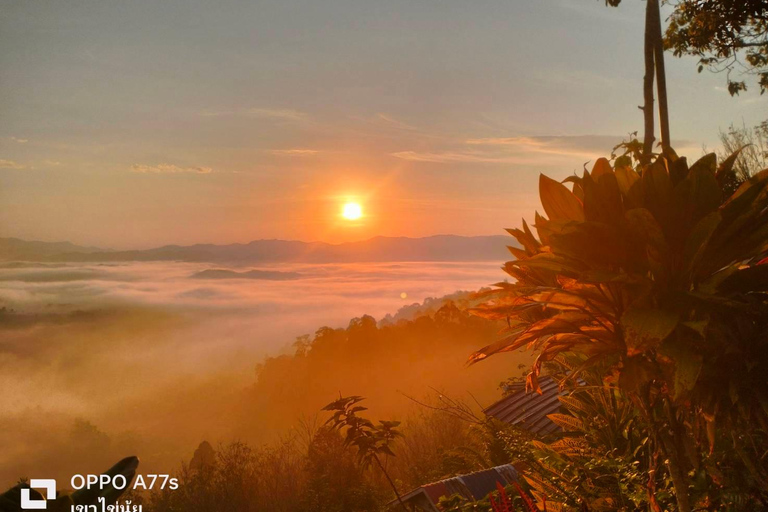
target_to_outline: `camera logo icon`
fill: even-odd
[[[45,510],[47,507],[47,500],[56,500],[56,481],[53,479],[31,479],[30,482],[29,488],[21,488],[21,509],[26,510]],[[45,489],[45,499],[41,500],[31,498],[31,489]]]

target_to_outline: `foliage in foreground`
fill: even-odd
[[[455,495],[441,498],[438,504],[442,512],[538,512],[539,509],[529,495],[516,483],[512,486],[506,488],[497,482],[497,491],[488,495],[485,499],[474,501],[468,500],[459,495]],[[542,503],[546,512],[546,503],[544,500]]]
[[[599,159],[592,170],[568,179],[572,188],[542,175],[540,182],[541,199],[547,218],[536,214],[536,237],[524,221],[522,229],[509,230],[522,247],[509,249],[517,259],[504,266],[517,283],[500,283],[480,312],[487,317],[507,320],[504,338],[472,355],[473,363],[496,353],[527,347],[539,352],[527,382],[534,390],[543,365],[555,362],[569,367],[569,379],[596,374],[599,384],[631,404],[643,446],[629,461],[645,464],[649,478],[645,486],[646,502],[657,509],[656,488],[671,488],[679,510],[768,506],[768,463],[764,457],[768,444],[768,299],[768,171],[759,172],[731,194],[723,193],[733,176],[734,154],[718,167],[715,155],[707,155],[689,168],[685,160],[671,153],[642,168],[633,168],[625,157],[618,159],[614,169],[606,159]],[[590,498],[586,493],[578,498],[585,504]]]
[[[184,464],[175,474],[180,484],[179,490],[155,492],[143,507],[148,512],[219,512],[223,510],[270,512],[379,512],[395,498],[390,485],[374,461],[372,466],[366,465],[355,445],[345,442],[346,432],[305,420],[281,440],[259,446],[237,441],[214,448],[203,442],[189,463]],[[498,453],[497,431],[485,430],[485,424],[473,425],[445,411],[422,408],[416,414],[408,416],[399,428],[404,434],[393,447],[398,457],[384,456],[383,465],[398,489],[404,492],[439,479],[482,469],[510,461],[510,453]]]
[[[395,457],[391,447],[396,439],[403,434],[396,428],[400,425],[400,421],[380,420],[378,425],[374,425],[371,421],[359,414],[368,408],[358,404],[365,399],[359,395],[349,397],[342,397],[325,406],[322,410],[333,412],[332,416],[327,420],[326,425],[330,425],[333,430],[340,431],[345,431],[344,442],[345,447],[355,447],[358,462],[364,469],[375,463],[385,477],[392,488],[401,506],[405,507],[397,488],[386,468],[387,457]]]
[[[207,461],[184,464],[177,474],[180,484],[178,491],[156,491],[145,509],[154,512],[218,512],[223,510],[285,512],[342,512],[346,511],[367,512],[378,511],[386,496],[379,487],[360,470],[353,453],[346,447],[338,434],[328,429],[321,429],[314,433],[306,445],[295,439],[287,439],[271,445],[254,447],[242,442],[235,442],[219,447]]]

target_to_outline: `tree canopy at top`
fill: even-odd
[[[768,89],[768,0],[682,0],[676,4],[666,35],[666,45],[678,56],[686,54],[700,57],[699,72],[706,67],[716,71],[725,71],[728,75],[728,90],[733,95],[747,89],[745,80],[731,80],[731,72],[738,68],[757,75],[762,94]]]
[[[699,58],[699,73],[706,68],[716,72],[723,72],[727,73],[728,89],[732,96],[748,89],[744,79],[733,79],[732,75],[734,71],[757,75],[762,94],[768,89],[768,0],[674,0],[669,2],[673,7],[665,37],[665,44],[676,56],[691,55]],[[618,6],[622,0],[606,0],[607,5]]]

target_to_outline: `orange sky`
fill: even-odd
[[[0,14],[0,117],[0,235],[120,248],[175,244],[243,242],[261,238],[344,241],[379,235],[500,234],[537,209],[536,186],[540,171],[562,179],[611,148],[641,126],[642,2],[626,2],[617,10],[598,2],[555,0],[541,2],[366,0],[263,2],[180,0],[65,5],[55,2],[4,2]],[[668,59],[673,138],[679,152],[698,157],[702,146],[716,147],[717,132],[732,123],[751,125],[765,117],[765,101],[753,92],[734,99],[723,91],[724,77],[695,71],[695,59]],[[338,222],[342,203],[356,197],[366,212],[361,223]]]

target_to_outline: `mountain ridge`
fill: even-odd
[[[29,242],[14,238],[0,238],[0,261],[26,260],[31,261],[78,262],[158,261],[228,263],[277,263],[281,262],[324,263],[380,262],[397,261],[504,261],[510,257],[506,247],[512,240],[503,235],[473,236],[446,235],[434,235],[426,237],[393,237],[377,236],[366,240],[336,244],[275,239],[254,240],[246,243],[177,245],[173,244],[147,249],[123,250],[109,250],[79,246],[66,242]]]

